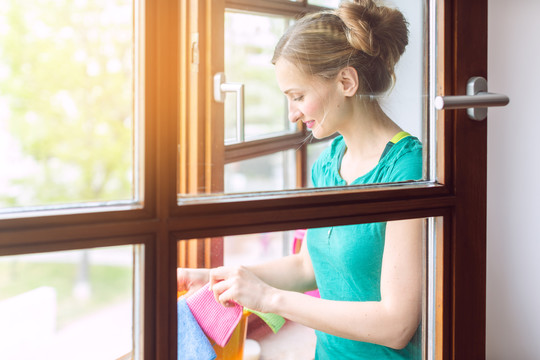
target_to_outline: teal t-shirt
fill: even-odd
[[[321,298],[340,301],[380,301],[380,282],[386,223],[377,223],[308,229],[307,244],[312,262]],[[389,143],[377,165],[369,172],[352,182],[351,185],[394,182],[420,179],[422,175],[422,146],[419,140],[412,136],[407,136],[395,143]],[[395,350],[381,345],[345,339],[317,331],[316,359],[324,360],[345,359],[421,359],[420,333],[419,329],[409,344],[403,350]],[[312,177],[314,185],[318,187],[339,186],[347,185],[340,175],[339,170],[346,146],[343,139],[340,135],[332,143],[329,148],[325,149],[312,168]]]

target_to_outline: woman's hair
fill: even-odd
[[[402,13],[395,9],[378,5],[372,0],[356,0],[349,2],[344,2],[335,11],[325,11],[306,15],[287,30],[276,46],[272,61],[273,65],[281,58],[288,60],[306,73],[326,79],[332,79],[344,68],[350,66],[356,69],[359,77],[360,85],[357,94],[368,95],[383,93],[393,86],[395,79],[394,67],[403,53],[408,42],[408,25]]]

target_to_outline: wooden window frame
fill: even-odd
[[[486,122],[470,121],[464,111],[449,111],[439,114],[437,141],[438,154],[437,183],[423,182],[397,187],[376,186],[352,190],[348,189],[345,197],[339,189],[312,191],[290,191],[250,195],[239,198],[214,196],[193,201],[182,199],[170,224],[177,238],[191,238],[207,236],[221,236],[266,231],[288,230],[302,227],[344,224],[436,216],[442,218],[437,242],[436,337],[436,357],[445,359],[466,357],[485,358],[485,297],[486,131]],[[442,1],[438,2],[438,20],[445,24],[438,35],[442,45],[439,49],[438,94],[465,94],[466,82],[470,76],[486,76],[487,43],[486,38],[487,20],[486,1],[482,0],[471,6],[465,0]],[[226,5],[249,11],[263,11],[283,14],[285,5],[283,1],[268,2],[261,6],[261,1],[226,0],[210,3],[202,1],[208,13],[222,14]],[[204,78],[209,79],[213,73],[223,71],[219,60],[223,50],[213,46],[205,49],[208,62]],[[199,116],[204,112],[210,118],[222,119],[221,110],[210,103],[212,89],[206,88],[206,106],[200,109]],[[216,19],[212,17],[208,40],[220,35]],[[202,18],[201,23],[210,20]]]
[[[144,147],[144,198],[141,204],[127,207],[74,211],[33,213],[0,219],[0,255],[8,255],[142,243],[145,247],[144,314],[144,359],[176,359],[176,285],[177,239],[205,238],[197,244],[197,249],[205,249],[212,237],[268,231],[277,231],[304,227],[436,216],[442,218],[437,238],[436,341],[436,359],[485,358],[486,195],[486,165],[487,123],[468,120],[465,110],[448,111],[439,115],[437,140],[438,154],[438,183],[418,182],[401,186],[385,185],[348,190],[345,195],[340,189],[302,190],[247,195],[243,197],[209,196],[204,199],[178,198],[178,193],[198,194],[200,189],[215,189],[223,180],[212,168],[200,165],[218,160],[224,164],[223,134],[208,127],[213,120],[223,118],[223,112],[211,103],[211,75],[221,70],[216,58],[224,50],[211,41],[221,34],[223,27],[222,16],[225,6],[224,0],[145,0],[145,62],[144,133],[142,139]],[[440,94],[465,94],[466,82],[470,76],[487,76],[487,0],[438,0],[439,20],[444,23],[439,51],[440,60],[446,59],[439,73]],[[285,1],[272,1],[266,10],[283,9]],[[226,3],[248,6],[259,1],[231,0]],[[205,266],[211,266],[214,260],[205,256],[200,261]],[[191,122],[193,118],[204,121]]]

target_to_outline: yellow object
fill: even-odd
[[[237,326],[233,332],[229,341],[223,348],[214,343],[213,347],[217,355],[216,360],[242,360],[244,351],[244,343],[246,338],[247,330],[247,322],[250,311],[244,310],[240,321]]]
[[[411,136],[410,134],[404,131],[401,131],[393,137],[390,141],[391,142],[395,144],[401,140],[402,139],[406,137]]]

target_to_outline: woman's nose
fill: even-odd
[[[288,117],[290,122],[294,123],[300,119],[302,115],[302,114],[297,108],[289,107]]]

